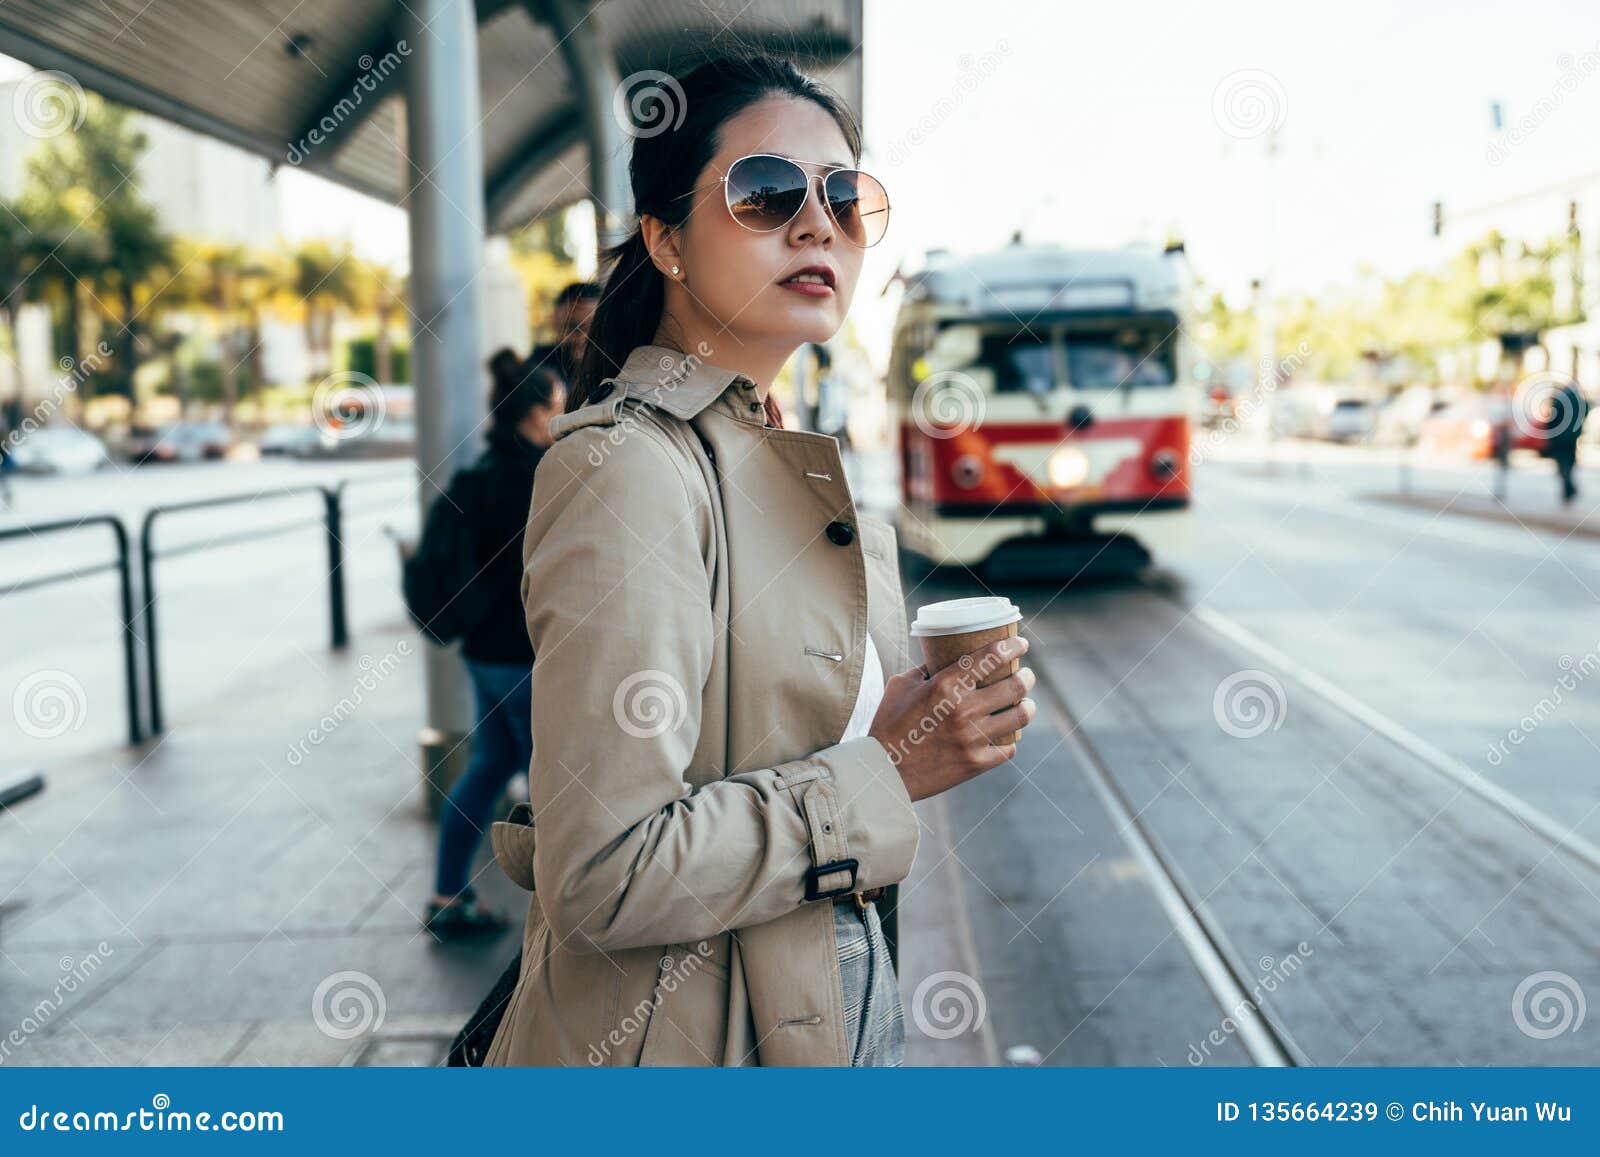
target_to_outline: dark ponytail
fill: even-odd
[[[517,428],[535,406],[551,407],[558,395],[566,386],[561,374],[552,367],[519,357],[511,348],[507,347],[499,350],[489,359],[488,366],[491,378],[490,413],[493,430],[503,434]]]
[[[813,101],[838,123],[854,161],[861,153],[861,131],[848,107],[831,90],[804,75],[790,60],[769,54],[755,53],[709,59],[682,77],[655,81],[651,89],[631,94],[635,112],[652,109],[657,114],[634,139],[629,171],[635,211],[681,226],[696,199],[690,196],[718,147],[723,124],[762,98],[777,95]],[[629,235],[600,255],[609,269],[587,336],[586,351],[566,408],[572,410],[597,398],[599,383],[618,372],[634,348],[654,342],[665,303],[664,277],[652,261],[637,223]],[[767,424],[782,427],[784,416],[770,392],[766,400]]]

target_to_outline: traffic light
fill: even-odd
[[[1443,224],[1443,208],[1441,200],[1432,202],[1432,235],[1439,238],[1442,234]]]

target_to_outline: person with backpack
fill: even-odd
[[[429,511],[418,550],[406,567],[407,606],[426,634],[438,644],[459,640],[474,692],[476,715],[468,764],[441,811],[434,895],[428,901],[423,924],[440,939],[500,931],[509,923],[503,914],[480,903],[468,877],[473,857],[492,817],[491,809],[512,776],[527,771],[531,758],[530,674],[534,655],[526,631],[521,600],[522,546],[536,468],[550,442],[549,421],[563,410],[567,385],[557,371],[502,348],[489,362],[493,385],[487,448],[472,466],[459,472]]]

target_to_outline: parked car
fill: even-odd
[[[1210,427],[1218,426],[1235,418],[1237,413],[1237,400],[1227,385],[1216,381],[1206,390],[1201,408],[1200,419],[1203,425]]]
[[[1410,445],[1418,439],[1422,424],[1426,419],[1448,408],[1451,400],[1440,395],[1431,387],[1424,385],[1413,385],[1402,390],[1378,410],[1376,422],[1375,441],[1388,445]]]
[[[230,428],[223,422],[174,422],[151,429],[134,428],[125,444],[125,453],[130,462],[141,463],[150,461],[173,462],[223,458],[234,443],[234,435]]]
[[[1511,403],[1503,397],[1479,395],[1459,400],[1421,422],[1418,449],[1433,457],[1479,460],[1493,458],[1496,427],[1506,427],[1511,439],[1511,449],[1539,450],[1544,443],[1533,418],[1518,422],[1511,422]]]
[[[282,423],[267,427],[256,441],[261,456],[310,456],[326,448],[333,441],[314,425],[299,423]]]
[[[1376,429],[1376,413],[1371,401],[1365,397],[1351,396],[1337,396],[1332,398],[1319,410],[1316,426],[1316,435],[1325,440],[1337,442],[1355,442],[1369,440]]]
[[[92,472],[108,464],[110,460],[105,447],[99,438],[74,426],[63,425],[42,428],[17,438],[10,451],[16,470],[32,473],[82,474]]]
[[[1313,397],[1307,387],[1279,388],[1271,396],[1268,422],[1271,434],[1280,437],[1308,437],[1313,435],[1317,411]]]

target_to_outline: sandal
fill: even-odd
[[[503,914],[482,904],[475,895],[467,894],[449,902],[429,901],[423,926],[442,941],[472,936],[498,933],[505,930],[509,922]]]

